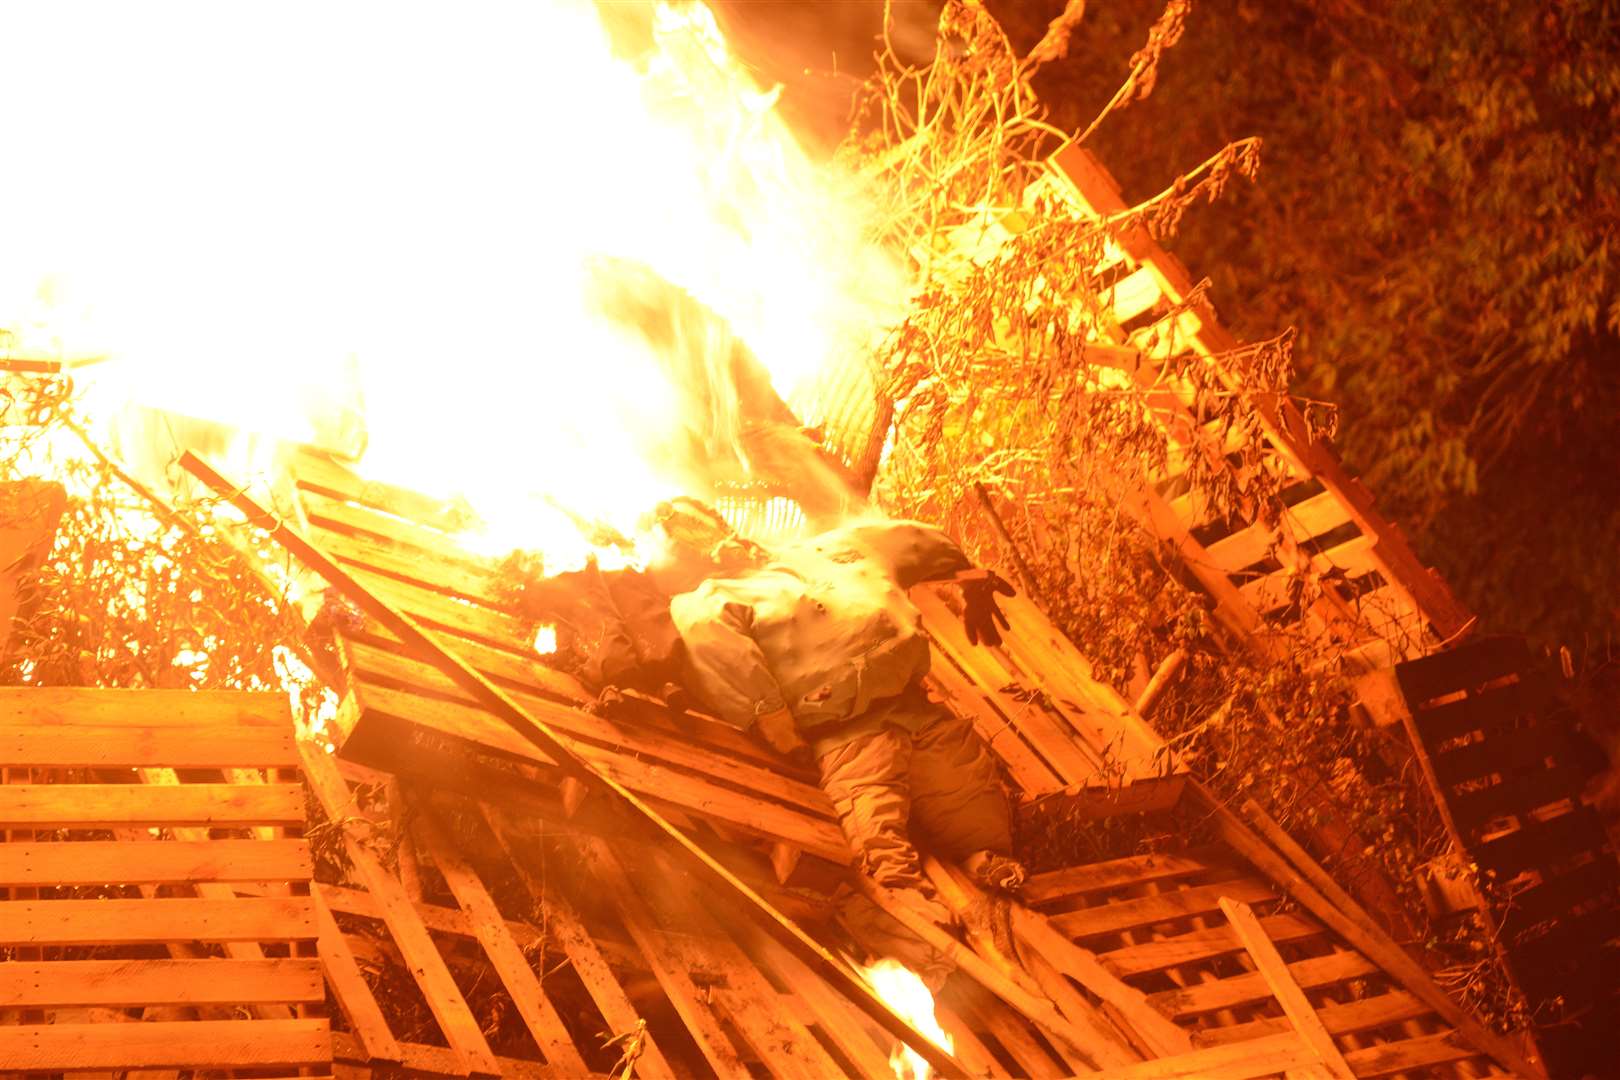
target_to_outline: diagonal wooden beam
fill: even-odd
[[[1326,1074],[1334,1080],[1355,1080],[1355,1075],[1345,1061],[1337,1045],[1298,984],[1293,978],[1275,944],[1265,932],[1249,905],[1229,897],[1221,897],[1219,905],[1295,1030],[1316,1057]]]
[[[296,531],[189,450],[179,464],[242,512],[251,524],[264,530],[275,540],[424,659],[431,662],[493,714],[538,749],[556,760],[564,773],[632,810],[631,819],[671,843],[693,872],[725,894],[735,894],[761,926],[884,1029],[907,1044],[944,1076],[963,1076],[962,1066],[893,1010],[845,963],[827,950],[644,800],[575,753],[553,730],[407,616],[381,600]]]
[[[582,1074],[589,1071],[535,972],[480,878],[448,839],[431,808],[418,816],[417,825],[426,841],[428,852],[472,927],[529,1032],[549,1064]]]

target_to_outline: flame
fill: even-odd
[[[726,334],[745,342],[790,402],[840,365],[851,364],[904,303],[903,276],[893,261],[862,243],[862,205],[850,180],[806,159],[701,4],[611,5],[616,16],[633,9],[642,47],[617,47],[588,2],[439,8],[407,5],[279,5],[273,13],[210,4],[100,6],[93,21],[60,4],[7,9],[8,62],[0,68],[11,160],[0,205],[0,324],[14,331],[12,353],[106,360],[78,373],[99,433],[156,476],[192,435],[130,421],[132,403],[219,422],[229,429],[358,452],[366,475],[469,501],[484,523],[481,549],[538,548],[557,569],[588,553],[574,518],[605,522],[629,536],[653,503],[705,482],[690,437],[731,436],[741,407],[727,379],[701,377],[726,363]],[[600,304],[602,267],[629,267],[686,295],[715,317],[673,342],[614,316]]]
[[[954,1041],[938,1023],[934,1010],[934,998],[920,976],[895,959],[885,958],[860,969],[863,976],[878,996],[917,1030],[948,1053],[954,1052]],[[890,1063],[898,1080],[926,1080],[933,1072],[926,1060],[909,1046],[897,1042],[891,1052]]]

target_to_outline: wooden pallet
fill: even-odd
[[[310,762],[310,776],[327,814],[352,822],[364,815],[356,799],[357,785],[390,790],[390,814],[407,825],[411,856],[397,858],[402,874],[389,872],[358,837],[365,829],[347,828],[348,880],[316,886],[322,914],[322,957],[348,1028],[337,1037],[337,1057],[355,1071],[397,1064],[431,1075],[577,1076],[612,1065],[601,1049],[604,1037],[636,1031],[646,1021],[634,1075],[659,1078],[713,1073],[724,1077],[889,1077],[888,1041],[864,1016],[722,899],[701,890],[660,853],[640,843],[579,830],[562,818],[517,820],[491,805],[405,788],[386,774],[326,760]],[[411,973],[448,1048],[395,1038],[362,971],[385,958]],[[474,1023],[460,990],[475,967],[499,978],[534,1045],[497,1055]],[[516,874],[528,903],[522,919],[501,911],[480,870],[449,833],[449,809],[456,808],[472,848],[495,853],[502,870]],[[437,901],[425,897],[421,882],[435,873],[451,896]],[[383,935],[357,932],[361,921],[383,926]]]
[[[1609,1064],[1611,1032],[1620,1020],[1620,863],[1596,810],[1582,802],[1581,791],[1594,765],[1587,750],[1575,742],[1571,716],[1557,701],[1550,676],[1534,660],[1523,639],[1498,636],[1398,666],[1395,672],[1408,707],[1404,718],[1423,767],[1438,795],[1455,847],[1479,874],[1487,917],[1509,971],[1538,1018],[1542,1048],[1555,1067],[1575,1073]]]
[[[1470,617],[1438,577],[1420,563],[1397,527],[1379,513],[1369,492],[1346,472],[1327,443],[1309,438],[1303,417],[1291,402],[1259,405],[1264,434],[1290,476],[1274,526],[1260,519],[1217,520],[1199,500],[1187,496],[1181,477],[1189,461],[1201,456],[1216,469],[1230,469],[1218,433],[1203,428],[1188,406],[1195,394],[1185,378],[1174,375],[1175,360],[1195,355],[1232,391],[1242,390],[1240,377],[1219,359],[1238,344],[1206,304],[1190,302],[1194,282],[1185,268],[1140,226],[1115,230],[1111,246],[1116,255],[1101,272],[1101,308],[1112,315],[1098,352],[1101,362],[1126,370],[1148,396],[1150,410],[1169,442],[1171,468],[1151,490],[1136,493],[1132,507],[1141,521],[1179,549],[1188,568],[1210,596],[1217,619],[1262,653],[1272,647],[1271,625],[1291,625],[1338,640],[1354,662],[1370,668],[1423,653],[1466,629]],[[1079,147],[1069,146],[1054,156],[1038,190],[1062,199],[1089,219],[1112,219],[1129,209],[1115,181],[1098,160]],[[1294,601],[1293,582],[1304,563],[1341,579],[1302,611]],[[1005,214],[996,231],[1010,237],[1028,221],[1020,211]]]
[[[0,966],[0,1006],[11,1013],[0,1029],[0,1069],[16,1072],[122,1069],[281,1069],[329,1074],[332,1041],[320,1008],[326,994],[315,950],[316,922],[298,757],[287,702],[281,695],[213,692],[0,688],[0,760],[8,780],[0,789],[0,888],[0,942],[13,956]],[[238,883],[253,883],[260,895],[243,898],[234,891]]]
[[[782,865],[792,865],[801,853],[837,866],[851,859],[828,802],[809,771],[794,768],[732,728],[706,718],[676,714],[653,701],[633,701],[610,718],[585,711],[589,696],[573,680],[543,665],[532,650],[535,626],[502,601],[494,585],[495,566],[462,550],[455,531],[462,523],[455,507],[400,488],[363,480],[329,459],[305,452],[293,464],[301,506],[311,540],[377,595],[421,622],[568,739],[573,749],[677,820],[701,822],[725,839],[745,837],[773,852]],[[1000,650],[969,647],[947,592],[919,588],[915,594],[936,644],[934,690],[947,706],[970,718],[999,756],[1013,785],[1029,793],[1125,784],[1169,771],[1163,745],[1118,695],[1092,678],[1089,665],[1033,605],[1019,597],[1005,605],[1014,626]],[[474,790],[487,774],[480,766],[497,761],[521,765],[530,779],[562,787],[547,758],[482,710],[440,673],[369,621],[355,620],[337,634],[347,696],[336,733],[344,758],[405,774],[428,768],[437,784],[465,775],[464,788]]]
[[[1134,1044],[1153,1050],[1151,1068],[1117,1068],[1102,1075],[1249,1077],[1296,1069],[1320,1070],[1309,1075],[1374,1077],[1399,1073],[1414,1077],[1503,1075],[1486,1048],[1454,1030],[1425,999],[1292,900],[1290,882],[1277,880],[1223,846],[1110,860],[1041,874],[1029,881],[1012,925],[1022,941],[1054,969],[1046,976],[1050,995],[1060,1008],[1101,1007]]]

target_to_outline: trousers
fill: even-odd
[[[954,862],[983,850],[1009,857],[1012,849],[1010,811],[991,752],[969,723],[918,694],[907,696],[902,707],[907,714],[862,732],[819,754],[821,785],[833,802],[843,832],[868,876],[892,888],[919,888],[928,893],[916,843]]]

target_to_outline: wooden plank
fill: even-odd
[[[737,912],[727,910],[726,901],[711,894],[700,894],[657,849],[633,875],[646,895],[659,895],[659,905],[677,927],[684,927],[691,936],[691,946],[715,960],[727,971],[722,989],[712,989],[735,1028],[762,1059],[786,1079],[816,1080],[842,1071],[756,966],[723,927],[737,921]]]
[[[1070,898],[1089,893],[1118,889],[1132,885],[1187,877],[1225,868],[1214,859],[1215,849],[1200,849],[1176,854],[1163,853],[1134,856],[1071,867],[1032,876],[1025,884],[1022,893],[1025,903],[1036,905]]]
[[[1199,1050],[1095,1073],[1090,1080],[1249,1080],[1315,1064],[1315,1057],[1295,1033],[1291,1032],[1242,1043]]]
[[[344,844],[353,872],[379,906],[382,917],[443,1034],[467,1071],[474,1075],[499,1076],[499,1068],[478,1024],[417,912],[399,882],[385,870],[375,855],[345,832]],[[330,820],[339,823],[354,812],[353,797],[329,756],[314,743],[300,740],[299,746],[303,757],[305,778]]]
[[[1422,709],[1427,702],[1458,690],[1472,690],[1498,677],[1523,672],[1533,667],[1533,659],[1525,638],[1513,636],[1492,636],[1471,640],[1462,645],[1400,664],[1396,669],[1397,679],[1414,710]]]
[[[488,804],[480,803],[479,810],[531,898],[544,911],[547,934],[560,947],[601,1013],[610,1035],[634,1031],[641,1017],[612,970],[597,943],[583,924],[564,890],[534,876],[527,861],[512,843],[510,826],[500,811]],[[636,1066],[637,1074],[655,1080],[672,1080],[674,1073],[650,1031],[645,1038],[642,1055]]]
[[[1153,1007],[1166,1015],[1177,1019],[1259,1003],[1271,997],[1271,989],[1258,972],[1151,994],[1148,998]],[[1290,977],[1299,985],[1307,989],[1317,989],[1353,979],[1360,979],[1380,974],[1380,968],[1357,952],[1345,951],[1326,956],[1309,958],[1288,965]]]
[[[1342,1003],[1329,1003],[1317,1010],[1318,1017],[1328,1032],[1335,1036],[1348,1035],[1396,1024],[1432,1014],[1432,1010],[1413,995],[1403,992],[1391,992],[1368,998]],[[1224,1027],[1208,1027],[1195,1032],[1195,1039],[1201,1045],[1218,1045],[1249,1040],[1294,1030],[1288,1017],[1267,1017]]]
[[[441,499],[393,484],[363,477],[325,452],[304,445],[288,460],[295,482],[300,489],[315,489],[335,498],[379,510],[395,517],[407,518],[431,527],[454,532],[470,524],[471,510],[463,503]]]
[[[1058,774],[1021,736],[1016,726],[1002,714],[993,697],[973,683],[937,645],[931,645],[930,685],[954,712],[970,720],[978,734],[1005,767],[1010,778],[1019,789],[1029,792],[1049,791],[1065,786]]]
[[[193,729],[248,726],[287,729],[291,723],[289,704],[285,694],[220,690],[182,690],[31,687],[0,687],[0,727],[66,726],[74,729],[83,725]]]
[[[305,818],[302,786],[294,784],[251,786],[228,784],[186,784],[167,788],[143,784],[0,785],[0,827],[54,828],[109,828],[121,826],[239,826],[243,825],[302,826]]]
[[[775,769],[739,762],[724,754],[725,748],[629,721],[620,721],[559,704],[536,695],[514,690],[514,698],[563,732],[606,749],[617,750],[687,768],[763,796],[832,818],[830,802],[817,784],[784,776]],[[412,691],[424,691],[476,710],[476,704],[448,678],[429,665],[357,642],[350,643],[353,666],[369,684]],[[498,738],[504,726],[484,712],[492,737]],[[396,700],[391,697],[375,706],[381,708]],[[509,730],[504,741],[511,742]]]
[[[1139,779],[1116,786],[1102,786],[1088,785],[1023,796],[1021,800],[1025,805],[1056,803],[1062,806],[1063,821],[1082,822],[1172,809],[1179,801],[1187,780],[1183,774],[1167,777]]]
[[[720,820],[727,825],[769,840],[784,840],[829,861],[845,865],[854,860],[844,836],[829,816],[811,814],[628,754],[616,753],[566,736],[558,731],[572,751],[630,790],[656,799],[661,803]],[[358,696],[366,712],[398,719],[472,744],[481,749],[539,760],[534,748],[482,709],[365,684]]]
[[[390,544],[403,553],[414,550],[439,560],[448,559],[473,569],[482,568],[493,570],[496,560],[475,557],[459,545],[454,535],[406,516],[378,510],[339,498],[334,498],[312,487],[305,487],[299,491],[300,503],[311,526],[325,530],[365,534]]]
[[[284,728],[221,725],[217,723],[190,729],[120,725],[0,725],[0,759],[13,765],[43,767],[101,767],[159,765],[175,768],[276,767],[297,766],[291,722]]]
[[[1243,950],[1243,944],[1230,926],[1221,926],[1125,947],[1100,955],[1104,964],[1123,977],[1127,977],[1203,961]],[[1323,927],[1314,920],[1290,914],[1268,916],[1260,923],[1272,941],[1285,942],[1295,941],[1323,933]]]
[[[453,1051],[445,1047],[416,1043],[401,1043],[402,1057],[400,1070],[381,1068],[376,1071],[393,1079],[403,1072],[409,1076],[446,1077],[460,1077],[465,1075],[464,1067]],[[504,1057],[496,1057],[504,1080],[578,1080],[548,1066],[533,1061]],[[347,1032],[333,1032],[334,1055],[345,1062],[364,1061],[356,1041]]]
[[[964,1014],[940,999],[936,999],[935,1012],[937,1022],[951,1039],[954,1053],[973,1077],[989,1077],[995,1080],[1012,1080],[1012,1076],[972,1027]],[[893,1074],[885,1062],[885,1070],[874,1074],[881,1080],[888,1080]]]
[[[62,1024],[19,1026],[0,1025],[0,1068],[19,1071],[157,1067],[218,1068],[277,1066],[328,1066],[332,1057],[331,1037],[326,1020],[145,1022],[122,1024]]]
[[[1403,1073],[1428,1066],[1436,1066],[1485,1056],[1457,1032],[1445,1032],[1346,1052],[1345,1060],[1358,1078],[1371,1078]]]
[[[864,1018],[802,963],[756,928],[745,924],[739,929],[751,951],[803,1000],[820,1028],[831,1042],[855,1068],[857,1075],[868,1080],[890,1080],[893,1076],[886,1047],[880,1047],[870,1028],[862,1022]],[[955,1054],[969,1065],[958,1046]]]
[[[653,973],[710,1066],[722,1080],[744,1080],[750,1075],[718,1020],[706,1003],[707,996],[690,979],[689,967],[674,941],[660,929],[642,894],[632,884],[607,842],[594,837],[581,837],[576,846],[613,906],[618,910],[628,932],[647,959]]]
[[[312,939],[317,936],[312,905],[307,897],[265,897],[228,900],[177,898],[145,899],[12,901],[6,904],[4,920],[0,920],[0,943],[11,945],[108,945],[196,941],[219,942],[267,942]]]
[[[417,816],[416,822],[431,857],[470,922],[474,932],[535,1043],[550,1064],[584,1073],[589,1071],[526,956],[506,926],[506,922],[478,876],[448,841],[430,810]]]
[[[1620,885],[1620,868],[1615,859],[1599,851],[1592,860],[1557,875],[1545,870],[1541,884],[1514,894],[1502,904],[1501,923],[1497,931],[1500,938],[1510,945],[1519,934],[1544,921],[1564,919],[1577,905],[1589,902],[1607,893],[1613,894]]]
[[[1223,896],[1219,905],[1295,1030],[1328,1073],[1339,1080],[1352,1080],[1354,1076],[1335,1043],[1298,984],[1290,977],[1286,963],[1248,904]]]
[[[143,844],[118,841],[73,841],[38,843],[11,843],[0,845],[0,886],[70,886],[116,884],[182,884],[198,882],[284,882],[311,879],[314,869],[305,840],[226,840],[194,841],[172,840]]]
[[[1467,837],[1488,821],[1501,816],[1526,812],[1569,798],[1582,790],[1585,778],[1584,770],[1571,765],[1550,769],[1538,767],[1528,771],[1520,771],[1504,776],[1499,782],[1487,787],[1461,792],[1453,790],[1447,794],[1453,818],[1460,833]]]
[[[1079,1048],[1089,1057],[1091,1065],[1097,1068],[1107,1068],[1142,1060],[1144,1055],[1128,1044],[1125,1038],[1111,1026],[1105,1014],[1079,993],[1065,975],[1036,950],[1030,950],[1022,959],[1023,966],[1034,978],[1044,993],[1087,1039]]]
[[[1174,889],[1134,899],[1110,901],[1096,906],[1048,916],[1053,927],[1073,939],[1121,932],[1172,920],[1210,913],[1217,910],[1221,896],[1229,896],[1247,902],[1260,902],[1277,898],[1275,891],[1268,883],[1252,878],[1244,878],[1184,889]]]
[[[1348,511],[1333,492],[1323,491],[1283,510],[1282,514],[1297,541],[1319,536],[1351,520]],[[1228,573],[1234,573],[1264,558],[1274,542],[1274,531],[1263,522],[1257,522],[1205,547],[1217,567]]]
[[[1524,672],[1515,682],[1414,711],[1414,715],[1420,735],[1430,749],[1441,743],[1475,731],[1487,736],[1504,728],[1512,728],[1521,720],[1533,720],[1551,710],[1551,693],[1546,681],[1533,672]]]
[[[989,994],[959,994],[963,1009],[977,1021],[977,1026],[996,1039],[1018,1067],[1020,1076],[1031,1078],[1060,1078],[1077,1074],[1077,1070],[1054,1055],[1035,1036],[1030,1024],[1013,1009]]]
[[[319,961],[326,980],[367,1060],[397,1064],[402,1060],[402,1050],[357,964],[356,959],[320,891],[316,890],[312,896],[317,917]]]
[[[989,696],[996,700],[1002,712],[1018,726],[1020,732],[1054,769],[1065,784],[1084,784],[1101,772],[1101,759],[1069,731],[1066,724],[1035,701],[1019,701],[1001,691],[1017,681],[994,650],[969,643],[959,616],[949,610],[938,595],[930,589],[920,588],[911,592],[911,598],[923,615],[925,628],[936,645],[947,655]]]
[[[1583,805],[1547,820],[1528,822],[1515,831],[1474,846],[1469,854],[1484,874],[1495,873],[1501,880],[1512,877],[1522,870],[1546,866],[1588,851],[1596,852],[1606,858],[1603,848],[1610,841],[1602,821],[1590,807]]]
[[[296,957],[270,960],[188,959],[14,961],[0,964],[0,1001],[13,1008],[55,1008],[87,1006],[134,1008],[145,1006],[242,1005],[261,1003],[310,1003],[324,1000],[324,985],[318,961]]]
[[[1129,1035],[1133,1044],[1161,1055],[1171,1055],[1191,1048],[1190,1038],[1185,1032],[1150,1005],[1146,996],[1106,968],[1096,956],[1065,938],[1039,915],[1015,903],[1010,910],[1014,934],[1025,944],[1045,957],[1061,972],[1074,980],[1102,1002],[1104,1011],[1116,1027]]]

